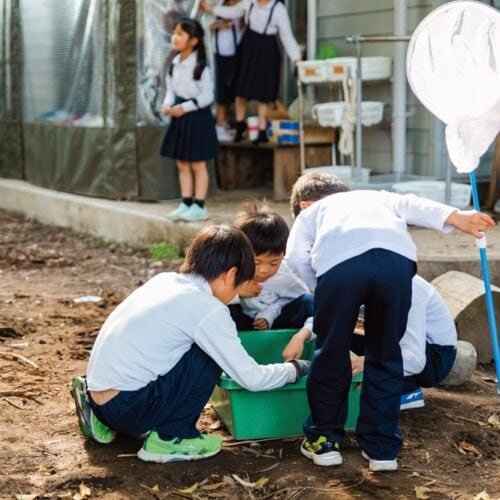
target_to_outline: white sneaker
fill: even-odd
[[[190,206],[186,205],[185,203],[181,202],[178,207],[174,210],[168,213],[167,216],[168,217],[173,220],[180,220],[183,215],[189,211],[190,207]]]
[[[362,456],[365,460],[369,461],[369,469],[374,472],[397,471],[398,467],[397,459],[389,460],[378,460],[372,459],[362,450],[361,452]]]
[[[208,219],[207,208],[201,207],[196,203],[193,203],[189,208],[189,210],[182,214],[180,218],[183,221],[191,222],[198,221],[203,221]]]
[[[234,136],[223,126],[216,126],[216,133],[218,141],[227,142],[229,141],[233,141]]]

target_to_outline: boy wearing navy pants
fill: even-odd
[[[403,364],[399,342],[405,332],[411,301],[411,283],[416,270],[416,247],[407,230],[407,223],[447,232],[455,227],[478,238],[495,223],[488,215],[472,211],[466,212],[412,195],[402,195],[381,191],[349,191],[348,186],[333,175],[307,174],[299,178],[292,191],[292,210],[297,216],[288,239],[286,257],[289,264],[315,293],[313,329],[318,336],[318,347],[312,360],[307,387],[307,391],[311,414],[304,426],[306,437],[301,447],[302,453],[319,465],[338,465],[343,462],[339,450],[347,414],[347,397],[351,381],[350,346],[360,306],[365,303],[365,368],[356,438],[372,471],[397,470],[397,456],[403,442],[398,426],[401,393],[403,388]],[[297,190],[308,194],[307,198],[297,196]]]

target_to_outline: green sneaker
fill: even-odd
[[[162,440],[156,431],[151,431],[144,442],[142,447],[137,454],[142,461],[164,463],[170,462],[199,460],[213,456],[220,452],[222,448],[222,439],[214,435],[201,434],[196,438],[185,439],[181,438],[173,438],[169,440]]]
[[[87,437],[91,438],[97,442],[103,444],[108,444],[112,442],[116,439],[116,433],[104,424],[96,417],[91,408],[88,398],[86,385],[86,381],[84,377],[77,377],[72,380],[70,393],[73,397],[81,431]]]
[[[313,442],[309,442],[306,437],[303,442],[300,450],[303,455],[313,460],[316,465],[325,466],[333,466],[342,464],[342,457],[339,451],[339,443],[330,441],[324,436],[320,436]]]

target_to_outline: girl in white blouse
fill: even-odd
[[[301,58],[300,50],[291,29],[290,21],[286,8],[280,0],[244,0],[233,6],[212,6],[201,0],[200,8],[219,17],[230,19],[238,19],[244,15],[247,27],[239,47],[239,57],[236,81],[236,132],[235,141],[240,141],[246,128],[245,119],[247,100],[258,100],[259,134],[256,143],[267,142],[266,132],[269,104],[277,99],[281,65],[281,54],[277,39],[278,35],[287,54],[293,62],[298,62]]]
[[[207,219],[207,211],[204,204],[208,189],[209,179],[206,161],[215,157],[218,152],[218,144],[213,116],[210,107],[214,99],[213,82],[206,61],[206,53],[203,28],[198,21],[182,17],[175,26],[172,36],[172,44],[177,53],[167,73],[166,82],[167,91],[162,108],[163,113],[170,116],[171,120],[162,145],[161,155],[176,159],[177,163],[182,200],[179,206],[167,215],[174,220],[195,221]]]

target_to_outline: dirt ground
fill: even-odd
[[[156,273],[177,267],[178,263],[161,264],[150,261],[148,250],[107,243],[97,238],[39,224],[16,215],[0,212],[0,498],[66,498],[140,499],[157,498],[273,498],[277,499],[376,498],[485,499],[500,498],[500,421],[500,409],[492,366],[480,366],[471,381],[461,387],[425,390],[426,407],[402,413],[401,426],[405,440],[398,473],[376,475],[369,472],[352,437],[348,437],[343,453],[344,465],[334,468],[319,468],[300,455],[298,438],[257,442],[235,442],[223,427],[210,406],[205,409],[199,423],[200,430],[220,434],[226,441],[221,454],[206,461],[163,465],[143,463],[134,456],[141,445],[139,441],[121,439],[106,447],[84,439],[80,432],[69,391],[69,383],[73,376],[83,374],[93,341],[103,320],[127,294]],[[103,301],[77,303],[72,299],[91,295],[101,296]]]

